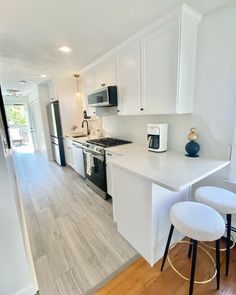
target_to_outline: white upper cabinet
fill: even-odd
[[[86,93],[89,93],[93,91],[94,89],[94,84],[93,73],[93,69],[91,69],[87,71],[85,75],[85,83]]]
[[[197,34],[198,23],[185,15],[181,17],[177,18],[148,35],[141,40],[142,96],[143,114],[164,114],[191,113],[193,110],[194,82]]]
[[[142,39],[141,43],[142,57],[142,95],[143,103],[142,101],[143,113],[152,114],[162,114],[175,113],[176,111],[177,80],[178,66],[178,40],[179,32],[178,19],[176,21],[161,28]]]
[[[85,80],[86,90],[87,94],[95,90],[102,88],[102,87],[115,85],[117,84],[116,77],[116,62],[115,57],[113,57],[105,60],[97,65],[94,66],[90,69],[85,72]]]
[[[94,90],[97,89],[101,88],[105,86],[106,86],[107,82],[108,72],[108,67],[107,62],[104,62],[95,67],[93,72],[94,76]]]
[[[54,80],[53,80],[49,82],[48,85],[49,96],[50,100],[54,100],[58,99],[58,93],[57,86]]]
[[[118,98],[118,111],[120,115],[136,114],[140,113],[141,103],[140,77],[141,73],[140,62],[140,42],[136,42],[136,43],[130,46],[121,52],[117,56],[117,76]]]
[[[75,93],[76,89],[76,83],[74,79],[73,78],[69,79],[65,79],[59,78],[58,79],[54,79],[49,82],[48,84],[49,98],[54,100],[59,99],[64,99],[69,97],[73,97]]]
[[[85,86],[86,95],[87,95],[94,91],[106,86],[110,86],[115,85],[117,84],[116,69],[116,61],[115,56],[105,59],[104,61],[97,64],[93,66],[84,72]],[[91,116],[96,114],[96,108],[87,106],[87,112],[88,116]],[[87,100],[85,103],[87,104]]]
[[[92,66],[87,67],[86,77],[87,93],[105,86],[112,85],[118,85],[118,112],[120,115],[151,114],[172,114],[191,113],[193,109],[195,70],[198,25],[201,20],[201,15],[186,4],[183,5],[165,16],[156,23],[138,33],[129,40],[121,44],[109,54],[106,54],[105,60],[99,63],[97,62]],[[116,77],[116,67],[117,69],[117,80]]]

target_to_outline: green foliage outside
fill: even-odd
[[[14,106],[16,105],[7,105],[5,106],[6,114],[7,118],[9,127],[25,127],[27,126],[27,122],[26,118],[25,109],[24,105]]]

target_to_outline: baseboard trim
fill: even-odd
[[[27,287],[23,289],[22,289],[14,294],[15,295],[35,295],[38,291],[37,287],[36,287],[32,284]]]

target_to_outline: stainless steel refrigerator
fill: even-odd
[[[63,134],[61,121],[60,110],[59,101],[54,101],[47,105],[47,110],[49,126],[50,135],[52,150],[54,160],[59,164],[59,165],[64,166],[66,165],[65,158],[64,146],[63,141]]]

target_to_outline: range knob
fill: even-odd
[[[100,147],[96,147],[96,151],[101,152],[102,150],[102,148]]]

